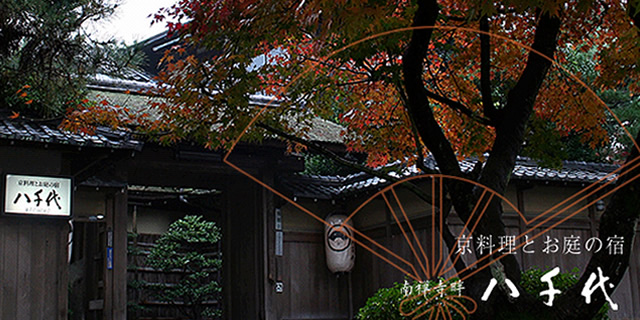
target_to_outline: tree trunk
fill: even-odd
[[[587,305],[581,292],[589,276],[600,268],[611,284],[618,285],[627,269],[639,214],[635,211],[640,205],[640,197],[636,196],[640,188],[640,179],[634,180],[640,173],[640,169],[627,170],[627,174],[616,182],[618,186],[630,182],[615,193],[610,204],[601,220],[599,237],[605,244],[608,237],[623,236],[625,241],[622,255],[609,255],[606,249],[594,254],[576,286],[559,296],[553,308],[546,306],[519,287],[520,297],[516,299],[509,299],[506,290],[495,290],[487,302],[478,303],[478,311],[472,316],[479,319],[524,317],[551,319],[591,319],[605,302],[604,295],[596,290],[592,296],[592,302]],[[505,191],[518,154],[523,144],[527,123],[532,113],[536,98],[552,62],[530,51],[526,66],[517,83],[508,94],[506,106],[490,118],[496,119],[496,138],[489,157],[478,179],[479,183],[501,194]],[[406,108],[422,140],[435,158],[442,173],[457,176],[463,176],[450,143],[445,137],[430,108],[428,95],[422,79],[424,63],[432,33],[429,27],[414,30],[403,57],[404,86],[407,94]],[[478,265],[486,269],[476,273],[465,282],[465,294],[479,302],[494,272],[498,272],[518,285],[521,269],[513,255],[506,255],[498,263]],[[539,17],[532,48],[553,59],[561,23],[559,18],[544,14]],[[474,234],[492,235],[496,238],[505,234],[500,201],[493,200]],[[446,187],[457,213],[466,222],[479,195],[454,183],[449,183]],[[438,18],[439,8],[436,0],[419,0],[413,26],[434,26]],[[635,149],[627,162],[632,164],[639,154]],[[475,270],[459,270],[461,277]]]
[[[610,297],[614,290],[608,287],[611,283],[616,289],[628,268],[630,256],[632,252],[636,228],[640,217],[640,199],[638,195],[640,191],[640,168],[632,168],[636,165],[640,167],[640,159],[638,150],[634,148],[627,160],[624,169],[619,173],[622,177],[616,182],[616,186],[625,185],[614,193],[609,204],[602,216],[599,227],[599,238],[605,245],[608,238],[613,236],[624,237],[623,254],[610,255],[608,250],[604,250],[594,253],[577,284],[568,291],[559,297],[555,309],[555,319],[591,319],[606,301],[602,292],[598,289],[591,296],[591,303],[587,304],[581,293],[589,276],[593,273],[598,274],[598,267],[602,270],[603,275],[610,278],[605,286]],[[640,141],[640,132],[635,139],[636,142]]]

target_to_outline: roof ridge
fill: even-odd
[[[512,172],[512,179],[533,181],[575,183],[581,184],[594,183],[603,180],[610,181],[615,179],[617,175],[610,175],[618,165],[612,164],[577,161],[565,161],[562,168],[552,168],[539,166],[538,162],[525,157],[518,157]],[[385,179],[362,172],[343,176],[327,176],[296,174],[294,178],[284,182],[298,195],[303,197],[331,198],[380,188],[390,182]],[[414,165],[403,167],[397,178],[414,176],[420,173]],[[466,159],[459,162],[464,172],[472,171],[477,160]],[[428,158],[424,161],[433,167],[430,169],[438,169],[433,160]],[[297,183],[296,179],[304,179]],[[326,185],[329,181],[331,185]]]
[[[0,139],[46,143],[65,145],[72,145],[82,147],[98,147],[116,149],[126,149],[139,150],[144,146],[142,142],[134,139],[126,132],[121,130],[115,131],[107,127],[98,127],[93,135],[81,132],[77,133],[60,129],[56,126],[47,123],[25,120],[24,119],[14,120],[3,118],[0,124]]]

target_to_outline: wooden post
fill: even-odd
[[[274,295],[273,288],[275,281],[279,280],[281,271],[279,267],[282,257],[275,257],[275,214],[274,197],[273,193],[264,188],[261,188],[262,198],[262,217],[261,215],[263,238],[262,236],[263,258],[263,265],[264,263],[263,274],[264,280],[262,285],[264,294],[264,319],[269,320],[279,318],[278,306]],[[268,184],[273,185],[274,179],[273,174],[266,174],[263,181]]]
[[[104,235],[104,243],[100,243],[101,241],[97,244],[98,247],[96,252],[100,252],[104,255],[103,259],[104,263],[102,265],[104,277],[103,280],[104,292],[103,309],[96,312],[103,312],[105,320],[114,320],[113,309],[114,296],[113,269],[107,269],[107,259],[109,259],[107,251],[107,246],[109,241],[113,241],[113,235],[115,215],[115,198],[112,194],[106,195],[106,204],[105,206],[106,210],[105,215],[106,229]]]
[[[105,320],[125,320],[127,300],[126,294],[127,284],[127,198],[126,189],[122,188],[114,191],[114,193],[107,196],[106,217],[107,230],[105,246],[111,248],[112,269],[109,269],[106,262],[107,257],[105,255],[104,271],[105,298],[104,301],[104,314]],[[105,247],[104,253],[108,254]]]
[[[264,319],[264,298],[263,283],[264,277],[263,270],[264,262],[262,241],[263,237],[262,221],[263,207],[260,199],[262,194],[256,183],[242,176],[236,175],[224,178],[227,183],[224,190],[226,200],[225,207],[225,225],[223,229],[223,238],[224,244],[223,261],[224,305],[225,319]]]
[[[138,241],[137,218],[137,205],[133,205],[132,220],[132,232],[134,235],[133,243],[134,253],[132,254],[132,258],[134,270],[134,280],[138,285],[140,278],[140,272],[138,266]],[[132,300],[137,304],[140,297],[140,293],[141,289],[137,286],[134,291],[134,295]],[[140,313],[137,307],[134,314],[134,319],[138,319]],[[218,272],[218,283],[220,283],[220,272]],[[218,252],[221,252],[219,248]]]
[[[127,223],[128,195],[125,187],[115,193],[114,197],[113,224],[113,270],[109,270],[113,273],[112,281],[113,287],[112,319],[117,320],[126,320],[127,302]]]

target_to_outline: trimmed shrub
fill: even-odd
[[[167,272],[177,272],[180,276],[180,280],[176,283],[156,285],[157,298],[162,301],[179,306],[181,311],[188,317],[195,320],[215,318],[220,318],[220,310],[215,310],[209,307],[209,302],[219,298],[221,290],[220,286],[213,278],[213,274],[221,268],[222,259],[210,253],[216,252],[217,244],[221,237],[220,229],[212,222],[206,221],[200,216],[186,216],[170,225],[168,231],[157,240],[146,261],[148,266]]]

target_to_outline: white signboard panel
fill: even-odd
[[[45,177],[7,174],[5,184],[4,212],[7,213],[32,215],[71,216],[72,190],[71,178],[57,177]]]

